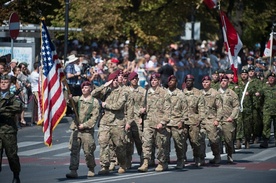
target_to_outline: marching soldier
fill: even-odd
[[[151,87],[148,90],[146,97],[146,107],[141,110],[141,114],[142,113],[146,112],[146,116],[144,121],[143,140],[143,146],[142,144],[143,154],[144,158],[143,163],[137,170],[141,172],[148,172],[149,161],[151,158],[153,146],[157,147],[158,149],[157,157],[158,161],[158,165],[155,169],[155,171],[163,171],[168,169],[168,162],[166,154],[169,134],[166,128],[166,121],[162,118],[164,118],[164,97],[166,92],[160,85],[160,75],[157,73],[153,73],[150,78]]]
[[[126,122],[124,118],[125,116],[125,104],[127,100],[126,92],[120,88],[117,80],[118,72],[113,72],[115,73],[110,74],[108,78],[108,82],[92,91],[92,96],[101,99],[106,98],[104,103],[102,101],[102,107],[104,108],[105,112],[103,116],[100,121],[99,131],[98,135],[98,139],[100,147],[100,158],[101,170],[97,173],[100,175],[104,175],[109,174],[110,158],[110,150],[109,152],[110,141],[114,147],[116,155],[118,160],[119,166],[118,173],[125,173],[126,169],[126,138],[125,124]],[[109,94],[106,96],[107,92]]]
[[[220,85],[219,82],[219,74],[218,69],[216,72],[215,70],[212,74],[212,79],[211,88],[213,88],[217,90],[218,90]]]
[[[205,157],[205,148],[206,150],[205,138],[206,134],[210,142],[211,149],[213,153],[214,157],[214,159],[210,160],[210,163],[215,164],[219,164],[221,160],[220,153],[220,144],[219,146],[220,137],[218,131],[219,131],[218,126],[220,121],[222,117],[221,108],[222,110],[222,101],[219,92],[212,88],[211,87],[211,79],[209,76],[205,76],[202,80],[203,90],[201,95],[202,99],[200,103],[199,102],[199,107],[203,107],[203,110],[199,110],[199,115],[202,119],[200,125],[201,131],[200,129],[201,141],[201,153],[202,153],[201,157]]]
[[[188,111],[187,110],[187,101],[185,96],[184,96],[182,91],[176,88],[177,86],[177,78],[173,75],[172,75],[168,77],[168,87],[167,92],[165,95],[165,100],[164,104],[165,110],[165,114],[168,118],[167,120],[166,118],[167,124],[167,129],[170,134],[169,137],[172,137],[174,141],[177,158],[177,164],[175,168],[177,169],[181,169],[185,166],[184,161],[186,157],[184,157],[184,149],[185,151],[184,144],[184,134],[183,129],[184,125],[184,121],[187,120]],[[168,143],[168,150],[167,152],[169,157],[170,143]]]
[[[145,103],[145,96],[146,90],[138,85],[139,80],[138,75],[136,72],[131,72],[128,77],[128,79],[130,83],[128,99],[129,102],[127,111],[128,110],[127,114],[129,115],[128,118],[126,125],[127,135],[128,140],[127,145],[126,157],[127,159],[127,168],[131,168],[131,165],[132,155],[134,151],[134,144],[135,144],[137,151],[137,152],[140,157],[141,163],[143,158],[142,153],[142,147],[143,121],[143,115],[145,114],[140,113],[140,109],[144,107]]]
[[[262,130],[263,141],[260,145],[261,148],[267,148],[268,146],[268,141],[270,136],[271,130],[271,121],[273,120],[274,131],[274,135],[275,139],[276,139],[275,135],[276,133],[276,115],[275,111],[276,101],[276,77],[275,73],[270,73],[268,76],[268,84],[263,87],[264,102],[263,109],[263,132]],[[275,147],[276,145],[276,140],[275,141]]]
[[[258,142],[258,138],[261,137],[262,131],[262,114],[263,116],[262,109],[262,104],[263,106],[262,99],[261,90],[263,86],[263,82],[256,78],[255,73],[255,69],[253,66],[248,68],[248,74],[250,82],[249,87],[249,92],[252,93],[253,101],[253,119],[252,123],[253,129],[253,138],[254,144],[257,144]]]
[[[222,114],[223,118],[221,119],[220,124],[222,132],[223,138],[224,136],[224,141],[226,146],[227,158],[228,163],[233,163],[233,159],[232,155],[234,151],[234,148],[233,143],[236,131],[236,126],[235,121],[238,117],[239,111],[239,102],[237,94],[232,90],[228,88],[229,82],[229,78],[225,75],[221,78],[220,83],[220,89],[218,90],[220,93],[222,101]]]
[[[240,112],[237,120],[236,135],[236,139],[237,139],[236,143],[236,147],[237,149],[241,149],[241,143],[243,138],[245,138],[245,148],[248,149],[249,147],[249,143],[253,132],[252,119],[253,107],[252,109],[253,103],[252,93],[249,91],[249,87],[250,82],[248,78],[248,71],[244,69],[241,72],[241,79],[239,82],[238,86],[235,90],[238,95],[240,102]]]
[[[4,151],[4,149],[10,166],[10,168],[13,173],[13,183],[20,183],[20,179],[19,176],[21,169],[21,168],[18,155],[17,134],[18,129],[17,126],[17,122],[14,114],[18,114],[22,112],[22,107],[20,101],[16,99],[15,95],[10,93],[11,78],[7,75],[2,75],[0,81],[0,89],[1,93],[0,98],[0,170],[1,172],[2,156]]]
[[[82,147],[85,155],[85,159],[87,166],[89,169],[87,176],[92,178],[95,174],[94,171],[94,167],[96,166],[94,154],[96,147],[94,137],[94,127],[98,117],[100,108],[98,100],[91,96],[92,88],[93,87],[89,81],[86,81],[81,84],[82,96],[74,96],[76,97],[69,96],[77,105],[78,115],[80,124],[72,123],[70,127],[72,129],[72,133],[70,139],[70,152],[71,150],[70,159],[70,164],[69,169],[72,171],[65,176],[68,178],[77,178],[78,176],[77,171],[79,167],[80,155],[80,151]]]
[[[185,122],[184,129],[184,136],[185,134],[184,146],[185,147],[184,152],[186,157],[187,147],[187,139],[189,138],[193,151],[193,154],[195,161],[196,166],[201,166],[205,164],[205,156],[201,153],[200,152],[200,135],[199,137],[200,129],[200,123],[201,119],[199,115],[199,110],[204,108],[198,106],[200,102],[201,97],[200,97],[202,92],[194,87],[194,76],[189,74],[185,77],[185,81],[186,87],[183,91],[188,103],[188,118]]]

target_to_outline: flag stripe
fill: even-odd
[[[42,20],[42,56],[43,64],[42,87],[42,97],[43,95],[42,102],[43,116],[44,124],[43,122],[44,141],[46,145],[51,146],[52,144],[52,134],[54,129],[60,121],[64,115],[66,110],[66,102],[63,93],[61,82],[61,77],[62,75],[60,70],[61,68],[57,55],[56,55],[54,46],[51,41],[49,34],[45,25]]]
[[[214,9],[216,7],[217,1],[218,0],[204,0],[204,2],[209,9]]]
[[[229,61],[230,61],[231,69],[234,73],[234,75],[233,82],[237,83],[238,82],[237,69],[238,66],[237,59],[238,54],[241,49],[243,45],[234,27],[229,20],[224,12],[221,11],[220,14],[222,26],[223,35],[226,49],[227,49]]]

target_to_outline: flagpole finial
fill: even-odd
[[[44,16],[40,18],[41,21],[45,21],[45,17]]]

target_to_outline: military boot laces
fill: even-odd
[[[70,179],[77,178],[78,176],[77,171],[75,170],[71,170],[70,173],[66,174],[66,177]]]

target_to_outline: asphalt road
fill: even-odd
[[[188,160],[186,167],[181,170],[174,170],[176,158],[174,148],[172,148],[171,157],[172,164],[168,165],[170,170],[158,173],[154,171],[154,167],[150,168],[147,173],[140,173],[136,171],[139,165],[139,158],[135,152],[133,158],[133,167],[124,174],[117,174],[116,171],[107,176],[101,176],[97,175],[91,178],[86,178],[87,170],[82,151],[81,156],[81,163],[78,171],[79,179],[66,179],[65,174],[69,172],[69,161],[70,153],[68,149],[68,142],[70,134],[69,125],[72,118],[64,118],[58,125],[53,134],[53,147],[46,147],[43,142],[43,135],[41,126],[27,126],[19,130],[18,135],[18,139],[19,153],[22,171],[20,177],[22,183],[55,183],[59,182],[70,183],[88,183],[92,182],[103,183],[113,182],[128,183],[143,183],[152,182],[164,183],[171,182],[176,183],[180,182],[195,183],[202,182],[209,183],[245,183],[249,182],[256,183],[276,183],[276,148],[273,139],[269,145],[270,147],[266,149],[260,149],[257,144],[251,144],[250,149],[244,149],[237,150],[233,156],[235,163],[233,166],[226,163],[226,154],[222,154],[222,163],[219,165],[207,165],[199,168],[195,166],[192,161],[192,152],[190,146],[187,154]],[[8,183],[12,181],[12,173],[9,168],[5,154],[3,158],[2,172],[0,172],[0,183]],[[97,165],[95,171],[98,172],[100,168],[99,163],[99,147],[98,145],[95,154]],[[213,157],[209,147],[207,153],[206,162]]]

